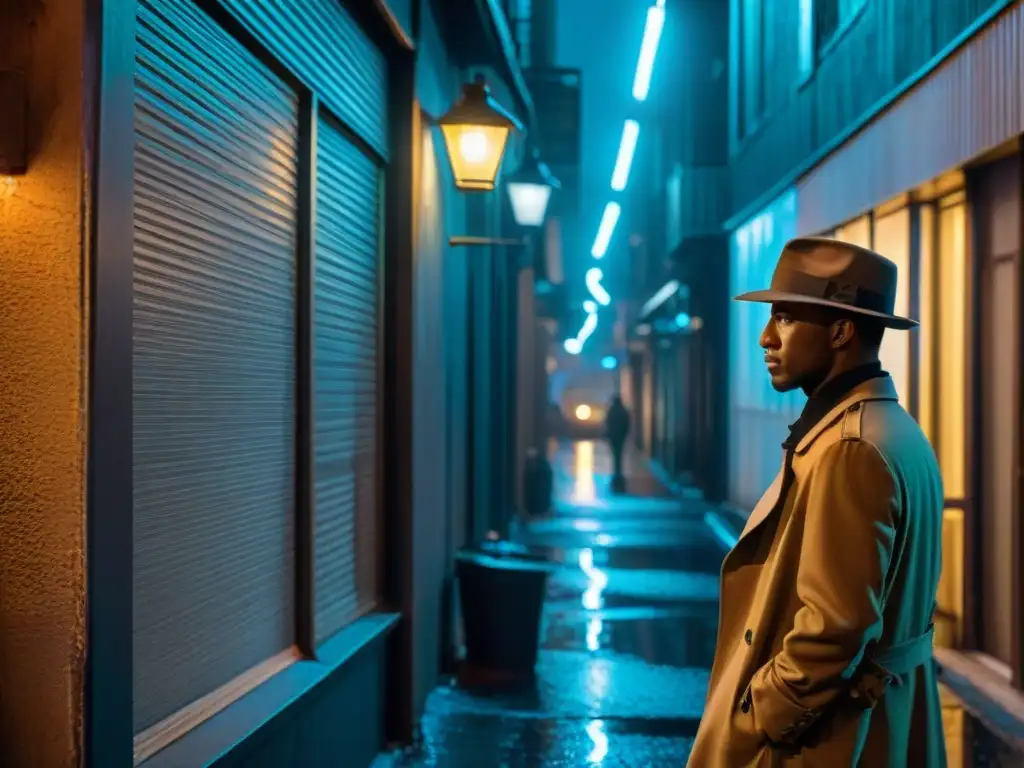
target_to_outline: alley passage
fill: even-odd
[[[610,455],[602,442],[565,443],[553,451],[557,500],[554,515],[522,526],[515,538],[543,553],[559,567],[549,582],[536,683],[525,690],[465,690],[454,682],[432,692],[423,721],[424,748],[419,755],[402,758],[398,765],[496,768],[500,766],[613,766],[677,768],[684,764],[701,715],[716,633],[718,570],[729,541],[729,531],[705,521],[706,506],[698,500],[682,498],[659,484],[639,455],[627,455],[628,495],[610,496]]]

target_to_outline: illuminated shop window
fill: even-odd
[[[936,297],[936,281],[937,275],[934,237],[935,217],[934,209],[930,206],[922,206],[919,212],[920,250],[918,257],[918,275],[919,317],[920,325],[917,330],[918,370],[917,418],[922,429],[934,446],[936,441],[935,406],[935,340],[937,336]]]
[[[965,492],[966,376],[967,366],[966,307],[967,295],[966,212],[964,198],[962,193],[939,202],[938,279],[938,304],[943,310],[937,314],[938,346],[937,392],[940,417],[937,426],[938,454],[947,498],[964,498]]]
[[[871,220],[870,216],[863,216],[835,229],[834,239],[853,244],[866,248],[872,248],[872,233]]]
[[[876,219],[874,227],[874,250],[894,262],[899,270],[894,314],[901,316],[909,316],[910,254],[910,212],[906,208]],[[890,331],[884,333],[880,356],[883,366],[891,375],[901,402],[906,408],[909,404],[910,344],[912,331]]]

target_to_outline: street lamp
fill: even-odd
[[[464,191],[493,191],[496,179],[511,130],[521,130],[521,124],[491,97],[489,89],[481,77],[474,82],[464,85],[460,99],[439,121],[457,189]]]
[[[548,166],[540,160],[535,150],[527,152],[521,167],[507,179],[508,190],[514,218],[517,224],[524,227],[539,227],[543,225],[547,208],[553,190],[561,187],[560,182],[551,172]]]

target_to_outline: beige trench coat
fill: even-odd
[[[792,455],[790,471],[785,466],[753,511],[740,538],[722,565],[717,648],[703,717],[688,764],[694,768],[773,766],[897,768],[940,768],[946,764],[936,667],[931,659],[931,621],[941,565],[942,486],[934,452],[915,422],[899,404],[890,378],[873,379],[856,387],[801,440]]]

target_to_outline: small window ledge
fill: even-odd
[[[209,765],[226,755],[328,679],[367,648],[382,642],[399,621],[401,614],[377,613],[360,618],[321,646],[316,660],[301,660],[288,666],[139,765],[143,768],[178,768],[183,765]]]
[[[942,670],[940,680],[966,710],[1000,738],[1018,749],[1024,750],[1024,692],[1013,687],[1001,670],[995,669],[987,659],[980,658],[979,654],[945,648],[935,648],[934,655]]]

